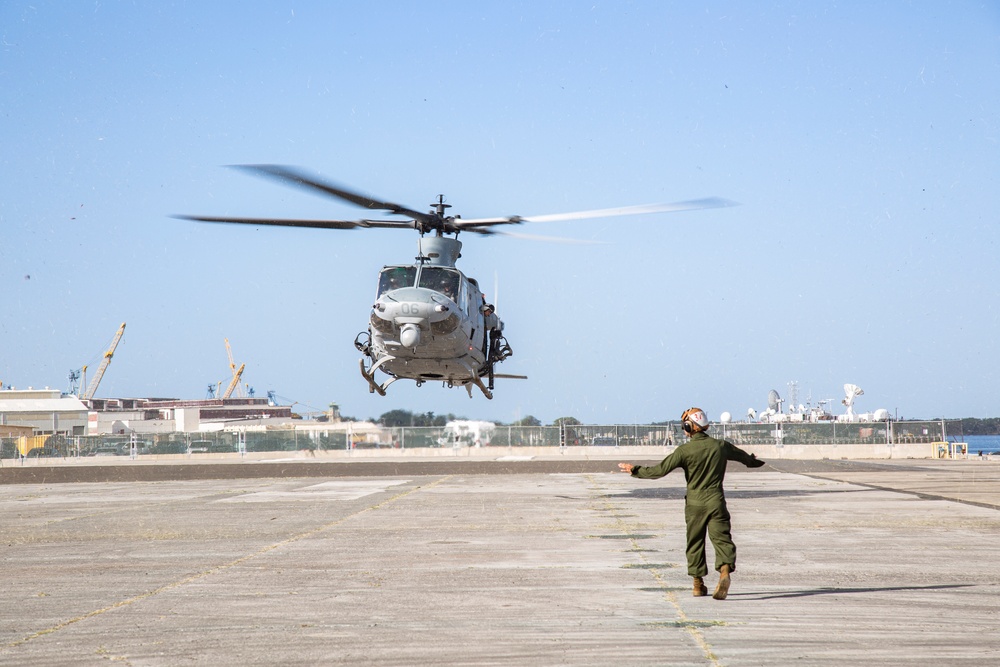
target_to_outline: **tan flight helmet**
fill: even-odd
[[[701,408],[693,407],[685,411],[681,416],[683,430],[689,435],[699,432],[703,432],[707,430],[709,425],[709,421],[704,411]]]

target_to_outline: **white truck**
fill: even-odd
[[[438,441],[441,447],[474,447],[489,446],[497,427],[493,422],[468,420],[457,420],[446,423],[443,434]]]

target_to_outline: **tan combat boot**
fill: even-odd
[[[717,600],[723,600],[727,597],[731,582],[730,574],[732,573],[729,565],[722,565],[720,569],[720,576],[719,581],[712,597]]]
[[[707,588],[702,577],[694,577],[693,586],[693,596],[698,597],[707,596],[708,592]]]

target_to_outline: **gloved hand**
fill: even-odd
[[[764,466],[765,462],[762,460],[757,459],[755,454],[751,454],[751,462],[747,463],[747,467],[752,468],[756,468]]]

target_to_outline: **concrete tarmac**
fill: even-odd
[[[3,584],[0,594],[0,665],[698,665],[1000,665],[1000,579],[993,561],[1000,549],[1000,461],[781,462],[753,471],[734,465],[726,480],[739,557],[729,599],[693,598],[685,565],[682,472],[652,482],[614,473],[611,459],[603,463],[559,461],[476,469],[448,463],[329,470],[312,475],[263,476],[257,471],[210,478],[164,473],[162,481],[75,481],[51,474],[41,483],[3,478],[0,490]]]

